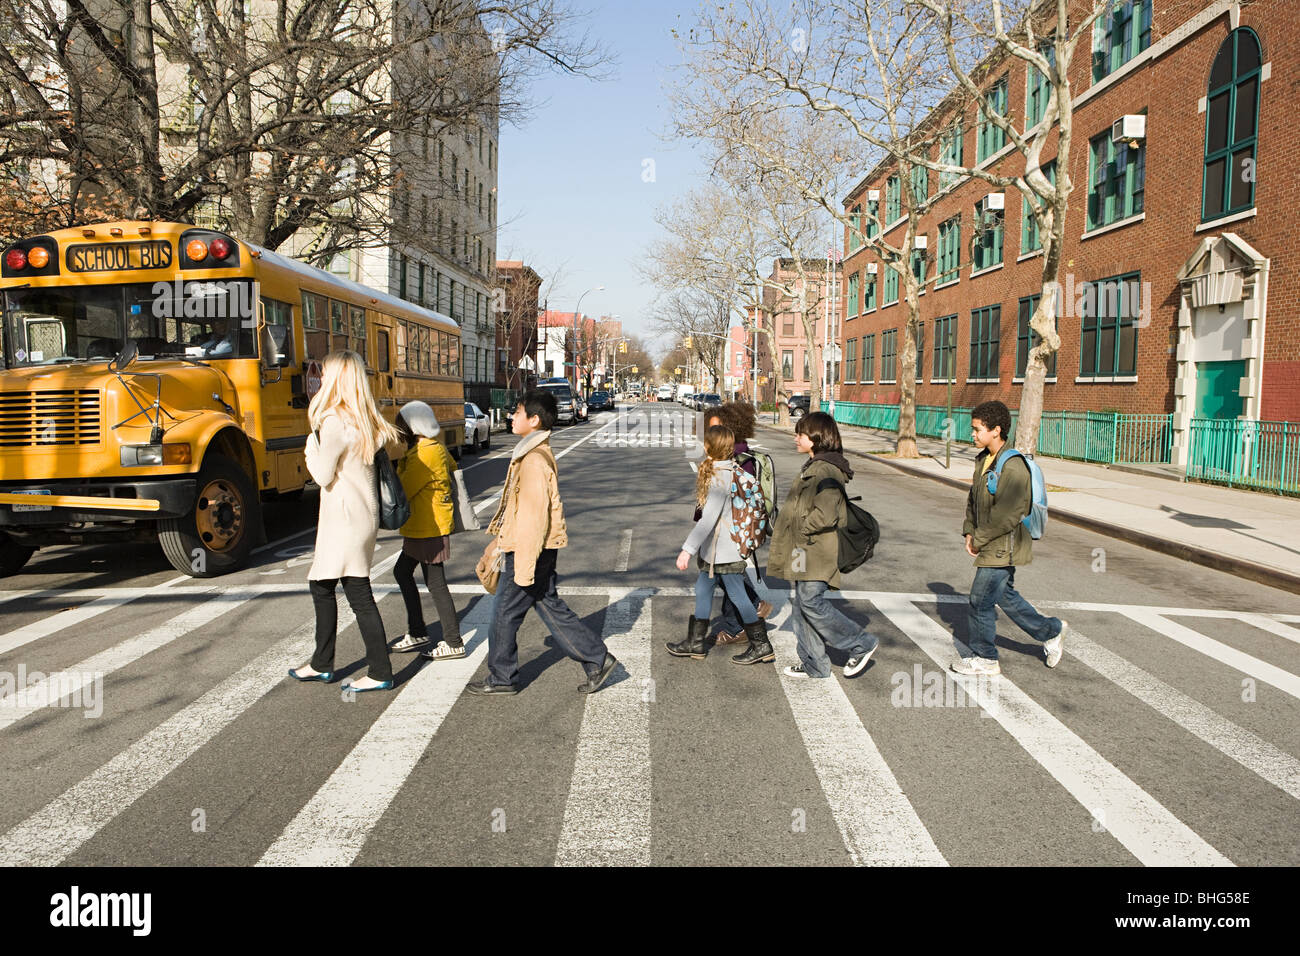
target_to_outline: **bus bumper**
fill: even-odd
[[[0,486],[0,527],[31,528],[81,522],[107,522],[125,520],[152,520],[185,516],[192,510],[197,492],[197,479],[187,478],[143,481],[118,481],[96,482],[76,481],[41,483],[6,483]]]

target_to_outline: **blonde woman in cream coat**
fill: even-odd
[[[316,651],[309,665],[291,669],[289,675],[301,681],[333,682],[337,616],[336,587],[340,582],[356,618],[366,648],[369,676],[351,682],[346,688],[358,692],[393,689],[393,675],[382,621],[374,600],[369,578],[379,520],[373,457],[378,449],[397,439],[397,430],[381,417],[368,385],[362,360],[356,352],[346,350],[329,353],[323,361],[322,383],[307,412],[312,432],[306,446],[306,465],[320,489],[320,506],[313,563],[308,575],[316,620]]]

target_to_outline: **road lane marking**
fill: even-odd
[[[253,595],[245,593],[221,592],[202,604],[144,633],[120,643],[25,688],[0,699],[0,730],[4,729],[84,688],[95,680],[131,664],[148,654],[205,625],[231,610],[253,599]]]
[[[466,658],[436,662],[428,661],[405,685],[330,776],[259,859],[257,866],[350,866],[411,773],[487,652],[487,633],[494,603],[491,597],[480,600],[461,622],[466,649]]]
[[[9,632],[0,637],[0,654],[6,653],[61,630],[78,625],[108,611],[128,604],[155,589],[123,589],[126,593],[118,592],[106,594],[80,607],[62,611]]]
[[[286,680],[288,667],[302,663],[302,658],[314,648],[315,620],[309,620],[234,674],[185,707],[42,808],[0,836],[0,866],[58,866],[274,688]],[[338,630],[340,634],[356,620],[349,605],[338,611]],[[396,562],[396,554],[372,569],[372,579]]]
[[[792,678],[782,673],[785,666],[798,663],[797,640],[790,623],[791,607],[788,599],[768,625],[769,638],[777,654],[776,666],[783,691],[853,864],[859,866],[948,865],[854,708],[837,679]]]
[[[633,529],[624,529],[622,533],[618,557],[615,563],[614,572],[627,572],[633,535]]]
[[[996,707],[978,692],[986,680],[948,673],[997,722],[1124,847],[1146,866],[1232,866],[1230,861],[1004,675],[996,679]],[[954,656],[953,635],[909,601],[881,596],[874,604],[892,623],[946,671]]]
[[[1294,643],[1300,643],[1300,630],[1284,624],[1277,620],[1273,620],[1262,614],[1254,613],[1241,613],[1240,619],[1251,625],[1283,638]]]
[[[1239,726],[1118,655],[1086,638],[1072,625],[1063,645],[1065,651],[1186,731],[1296,799],[1300,799],[1300,761],[1246,729]]]
[[[1271,685],[1295,697],[1300,698],[1300,677],[1274,665],[1268,663],[1149,611],[1138,609],[1127,609],[1123,613],[1134,621],[1218,662]]]
[[[613,603],[606,612],[603,636],[609,650],[619,661],[627,676],[621,679],[617,670],[597,693],[587,698],[579,731],[574,767],[555,859],[556,866],[648,866],[651,861],[651,770],[649,709],[652,696],[650,644],[652,621],[650,596],[640,589],[610,592]]]

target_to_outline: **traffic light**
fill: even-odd
[[[618,349],[620,353],[626,354],[628,350],[627,346],[627,342],[625,340],[619,342]]]
[[[688,350],[692,348],[692,336],[686,336],[683,341],[683,347]]]
[[[638,373],[639,370],[637,366],[632,366],[630,371],[634,374]]]

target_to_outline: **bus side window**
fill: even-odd
[[[377,330],[377,347],[378,371],[386,373],[390,371],[389,344],[389,335],[388,330]]]
[[[365,329],[365,308],[350,305],[351,332],[351,348],[359,354],[367,366],[372,365]]]
[[[327,306],[325,297],[315,293],[303,292],[302,297],[306,358],[314,360],[322,360],[329,351],[328,331],[325,327],[327,320]]]

